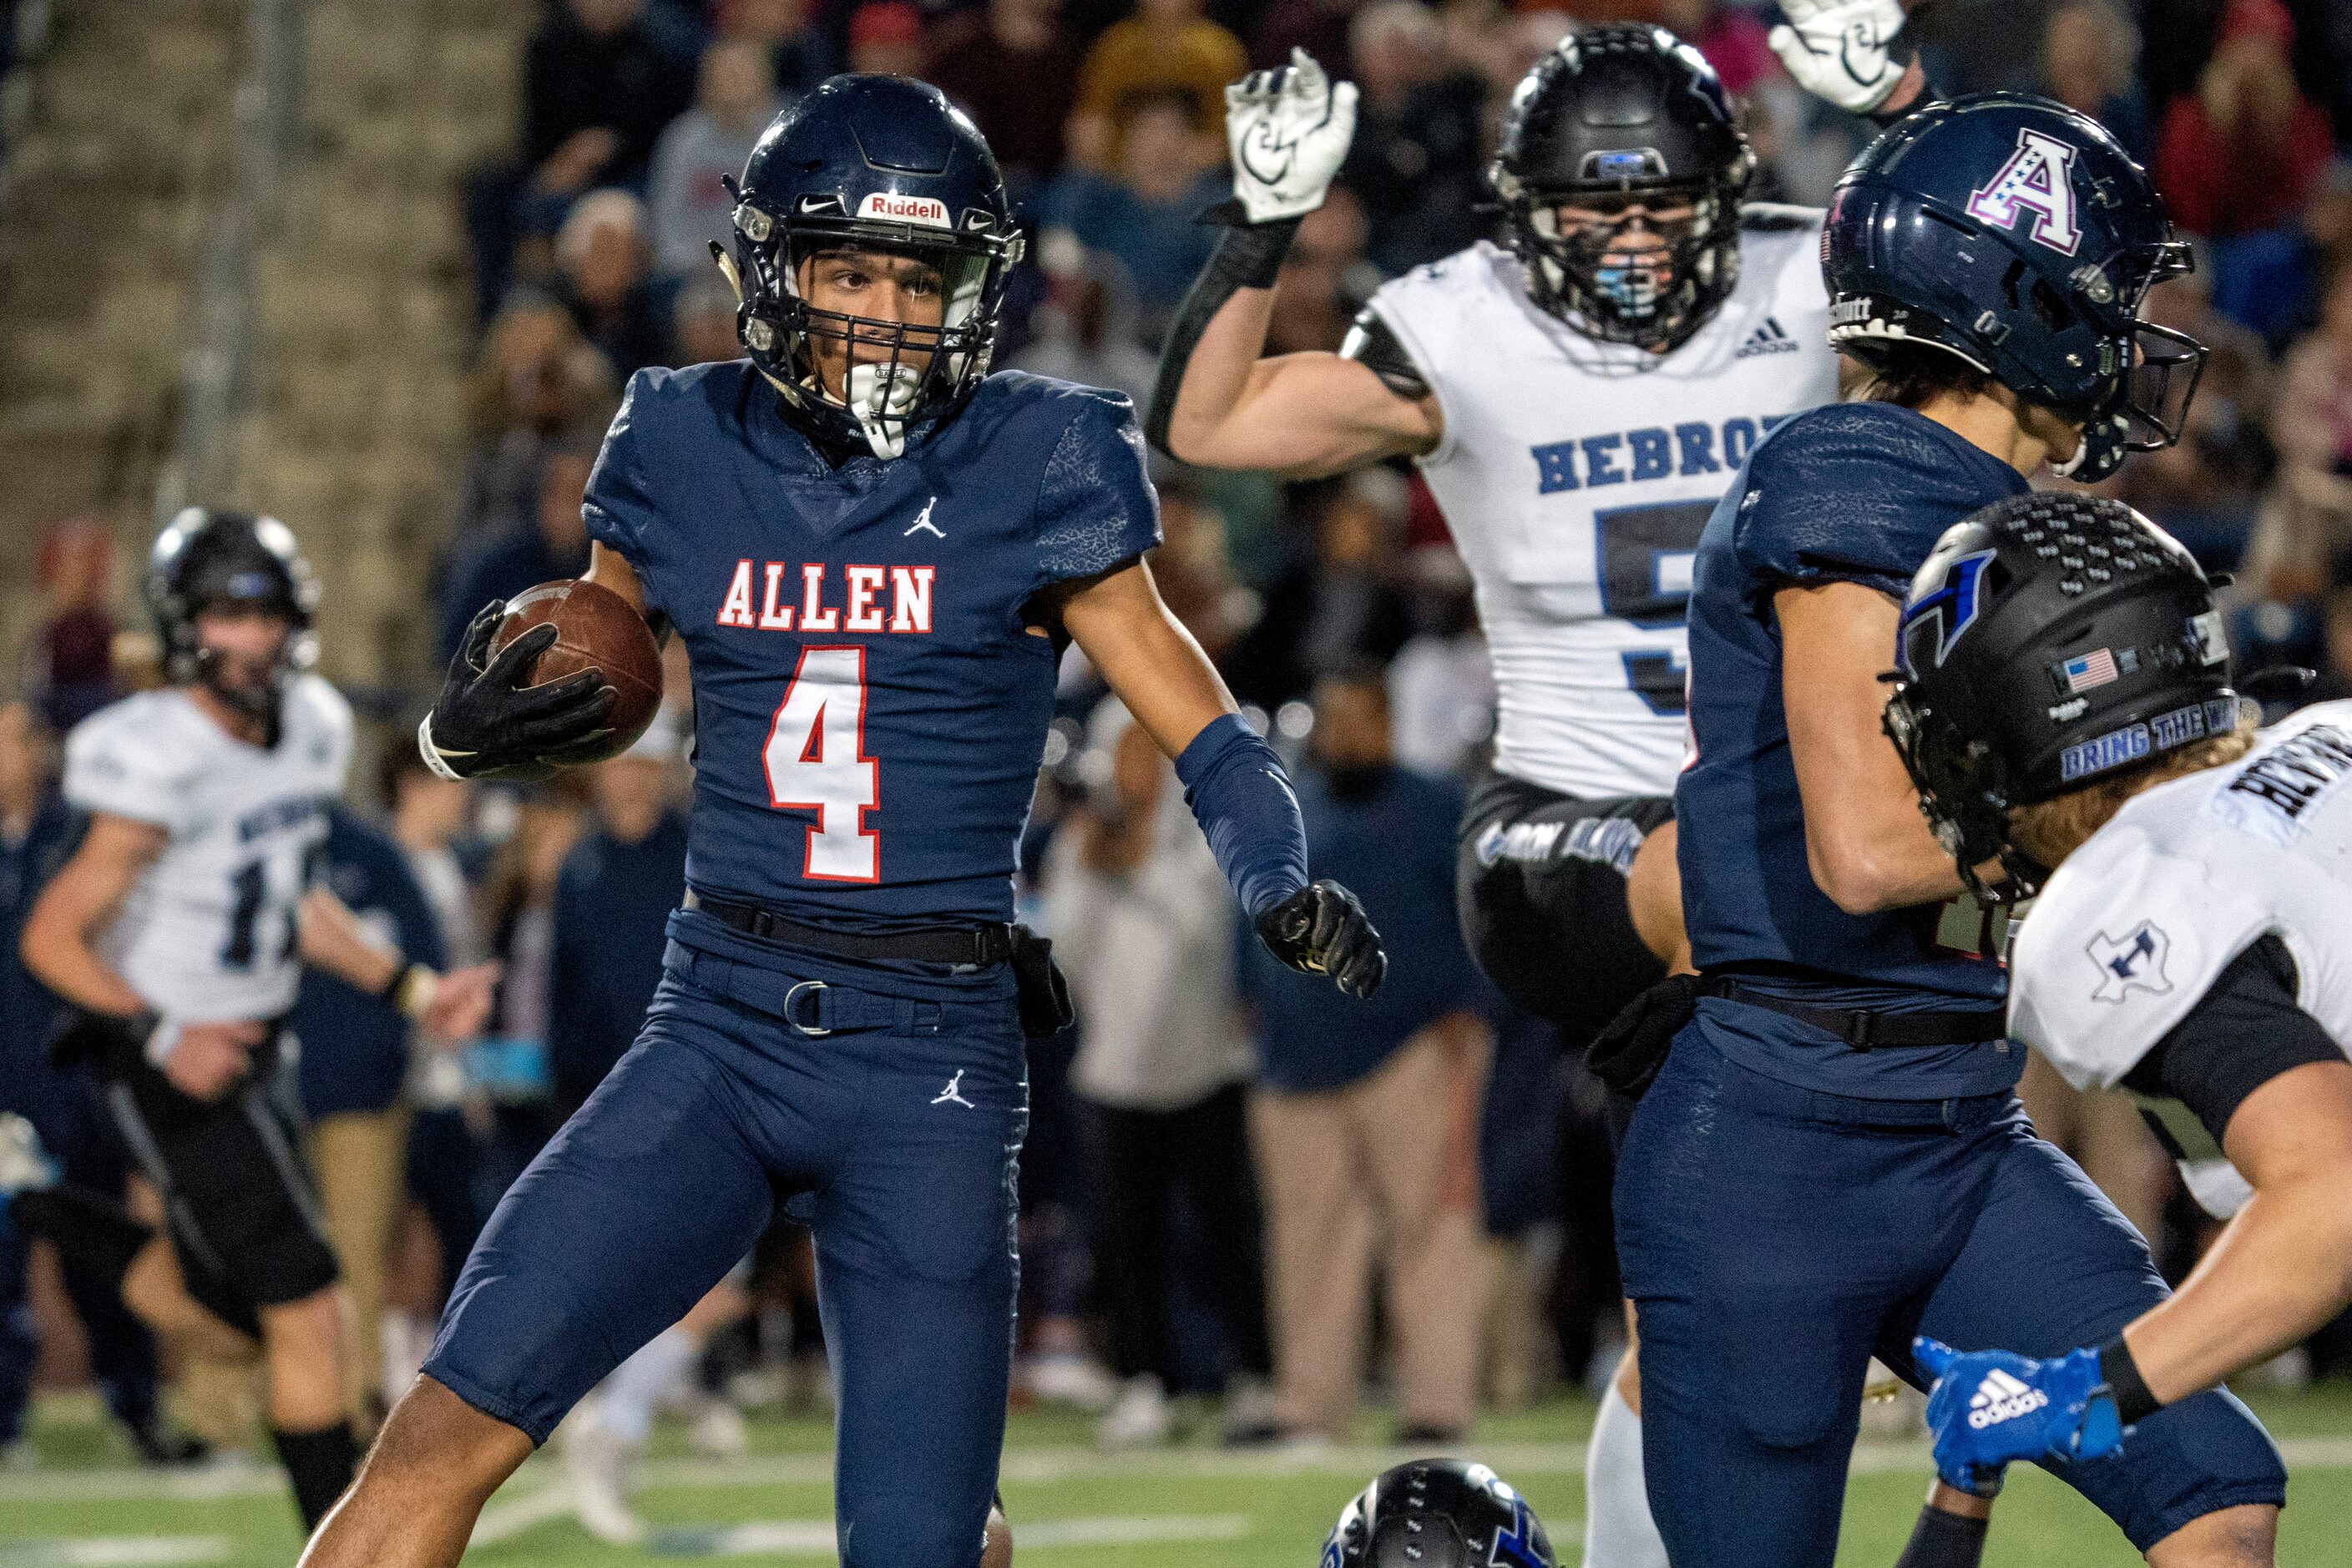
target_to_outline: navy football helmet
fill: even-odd
[[[2143,769],[2180,746],[2232,731],[2238,721],[2227,643],[2210,584],[2186,548],[2122,501],[2065,492],[2015,496],[1983,509],[1948,530],[1915,577],[1901,616],[1894,691],[1883,717],[1939,839],[1979,896],[1998,901],[2031,895],[2044,873],[2010,841],[2009,811]],[[1998,890],[1980,887],[1974,868],[1999,858],[2010,882]]]
[[[778,388],[788,418],[829,447],[898,457],[911,434],[950,416],[987,374],[1009,276],[1024,248],[995,159],[977,127],[934,87],[900,77],[854,73],[833,78],[777,118],[757,144],[733,193],[734,257],[718,256],[739,290],[739,334],[753,364]],[[814,309],[801,292],[802,265],[816,255],[839,250],[881,251],[915,258],[939,268],[943,310],[937,328]],[[818,374],[812,342],[828,338],[853,347],[845,399],[827,390]]]
[[[2138,319],[2149,286],[2192,266],[2185,243],[2175,240],[2149,176],[2096,121],[2054,102],[2024,95],[1990,92],[1928,106],[1884,132],[1843,174],[1823,232],[1823,274],[1832,300],[1831,343],[1868,364],[1890,343],[1922,342],[1960,357],[2027,400],[2084,425],[2084,442],[2060,473],[2087,481],[2112,472],[2127,451],[2156,449],[2178,440],[2206,353],[2189,336]]]
[[[316,643],[312,629],[320,588],[291,530],[273,517],[191,506],[179,512],[159,535],[151,551],[142,585],[143,596],[163,651],[166,675],[175,685],[202,680],[226,702],[257,718],[273,721],[286,678],[316,663]],[[205,609],[226,603],[278,613],[290,627],[268,685],[257,688],[218,679],[195,623]]]
[[[1455,1458],[1411,1461],[1384,1472],[1348,1505],[1326,1540],[1319,1568],[1557,1568],[1557,1561],[1540,1521],[1518,1493],[1486,1466]]]
[[[1736,286],[1738,274],[1738,207],[1756,164],[1714,70],[1694,48],[1656,26],[1618,25],[1571,34],[1538,60],[1513,93],[1487,180],[1505,210],[1508,237],[1527,273],[1534,303],[1594,338],[1664,351],[1678,345],[1699,329]],[[1650,227],[1668,245],[1670,268],[1643,266],[1618,245],[1622,224],[1579,226],[1563,232],[1555,209],[1563,204],[1611,212],[1636,205],[1693,207],[1690,220]]]

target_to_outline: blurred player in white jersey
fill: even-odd
[[[493,975],[487,967],[441,976],[367,939],[350,911],[314,879],[329,802],[342,790],[352,740],[349,705],[310,668],[315,584],[289,531],[275,519],[189,508],[158,537],[144,584],[173,684],[101,709],[68,737],[64,795],[90,819],[82,844],[38,899],[21,942],[27,968],[79,1013],[58,1049],[91,1060],[125,1140],[163,1200],[170,1244],[188,1295],[213,1317],[258,1340],[268,1375],[269,1426],[306,1522],[315,1522],[349,1481],[357,1455],[345,1405],[344,1344],[337,1260],[322,1232],[292,1092],[293,1047],[279,1029],[308,962],[415,1016],[431,1036],[459,1037],[479,1027]],[[127,1273],[139,1237],[114,1218],[83,1210],[84,1243],[115,1250]]]
[[[1500,700],[1492,773],[1475,793],[1461,830],[1457,896],[1465,937],[1483,969],[1518,1005],[1554,1023],[1575,1052],[1684,953],[1670,796],[1685,747],[1685,602],[1700,529],[1749,449],[1781,419],[1838,395],[1819,259],[1818,211],[1743,202],[1755,162],[1711,67],[1663,28],[1622,25],[1572,35],[1538,62],[1514,95],[1488,180],[1507,216],[1508,249],[1484,241],[1384,285],[1338,353],[1262,357],[1276,275],[1298,216],[1318,205],[1352,132],[1354,87],[1328,85],[1311,59],[1228,89],[1237,197],[1221,247],[1171,327],[1149,430],[1157,445],[1185,462],[1307,477],[1407,454],[1416,458],[1472,573]],[[1666,1559],[1643,1499],[1637,1386],[1630,1356],[1605,1400],[1589,1460],[1587,1561],[1605,1568],[1661,1568]]]

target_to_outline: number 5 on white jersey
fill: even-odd
[[[878,765],[863,752],[864,651],[862,647],[807,647],[777,711],[762,755],[772,805],[781,809],[814,809],[817,822],[807,829],[803,875],[813,879],[869,883],[878,882],[878,835],[863,828],[863,814],[878,805]]]

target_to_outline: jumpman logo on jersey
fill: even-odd
[[[941,1093],[934,1098],[929,1103],[935,1105],[945,1103],[953,1103],[977,1110],[975,1104],[961,1095],[960,1083],[963,1069],[958,1069]]]
[[[919,531],[929,531],[935,537],[944,539],[944,533],[932,522],[932,512],[937,499],[935,495],[929,499],[915,521],[902,533],[902,537],[908,537]]]

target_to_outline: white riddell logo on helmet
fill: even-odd
[[[1967,205],[1969,214],[2002,230],[2013,227],[2021,205],[2035,213],[2030,237],[2071,257],[2082,241],[2069,175],[2077,148],[2045,132],[2028,128],[2019,131],[2019,146],[1993,179],[1972,193]]]
[[[863,198],[856,215],[861,218],[881,218],[945,228],[951,226],[946,205],[935,198],[877,193],[869,194]]]
[[[2027,1384],[1997,1367],[1988,1373],[1970,1401],[1968,1426],[1976,1430],[2020,1417],[2049,1405],[2048,1394]]]

